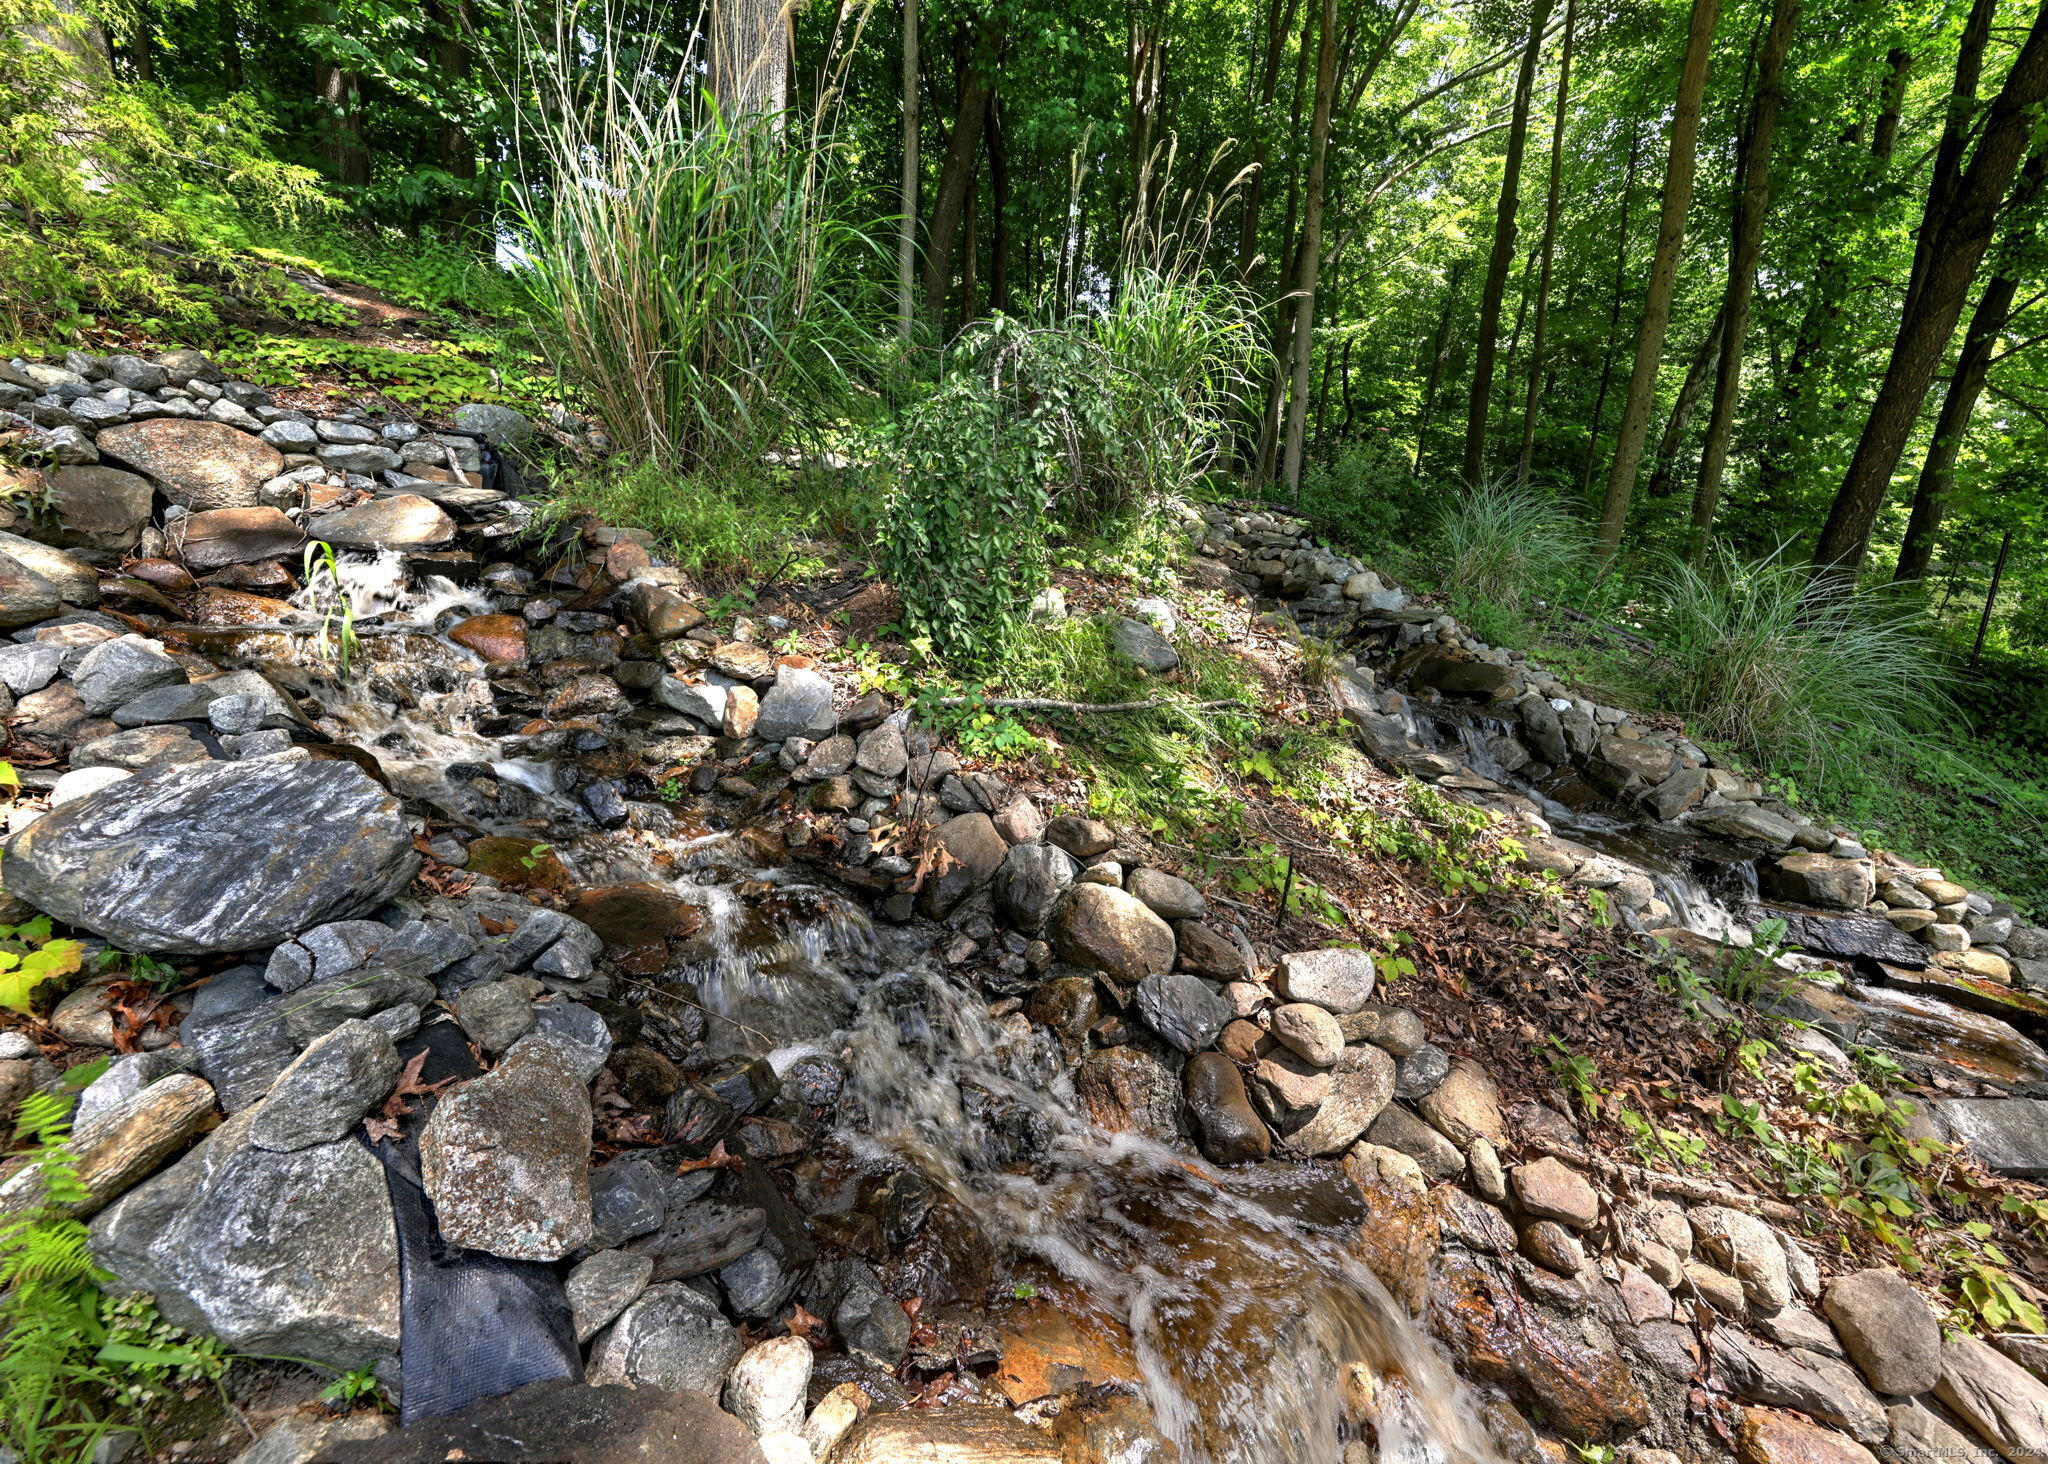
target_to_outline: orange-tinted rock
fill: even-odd
[[[1087,1383],[1136,1382],[1141,1378],[1126,1329],[1108,1317],[1075,1304],[1070,1316],[1064,1289],[1059,1287],[1006,1307],[995,1319],[996,1340],[1003,1355],[994,1380],[1014,1405],[1068,1391]]]
[[[1360,1146],[1342,1159],[1343,1172],[1359,1187],[1370,1216],[1359,1230],[1358,1251],[1368,1268],[1411,1314],[1420,1315],[1430,1299],[1430,1265],[1440,1246],[1440,1220],[1418,1175],[1411,1168],[1403,1175],[1382,1167],[1370,1146]]]
[[[389,494],[338,512],[316,515],[308,525],[308,536],[343,549],[382,550],[444,545],[455,539],[456,522],[434,502],[415,494]]]
[[[1874,1464],[1874,1456],[1863,1446],[1848,1437],[1814,1423],[1798,1415],[1759,1407],[1746,1408],[1736,1434],[1736,1453],[1745,1464]]]
[[[487,836],[473,841],[468,848],[465,868],[472,872],[487,875],[509,885],[565,890],[572,886],[571,875],[554,853],[535,841],[499,836]]]
[[[218,587],[288,595],[298,588],[298,582],[284,564],[274,560],[228,566],[205,577],[201,583]]]
[[[1457,1253],[1445,1253],[1429,1296],[1430,1327],[1449,1349],[1463,1374],[1502,1386],[1518,1401],[1542,1409],[1550,1424],[1567,1437],[1586,1443],[1604,1441],[1616,1430],[1643,1428],[1651,1419],[1648,1400],[1618,1355],[1596,1351],[1542,1310],[1517,1294],[1512,1279],[1495,1276]]]
[[[701,908],[684,902],[671,892],[653,884],[636,883],[588,889],[579,893],[569,912],[589,926],[611,947],[635,949],[656,945],[673,935],[681,936],[694,933],[704,923]]]
[[[193,623],[208,626],[224,626],[280,623],[292,608],[282,601],[242,591],[208,586],[196,589],[189,602],[189,616]]]
[[[195,510],[254,506],[259,486],[282,471],[282,454],[256,437],[219,422],[174,418],[158,418],[106,428],[98,435],[97,444],[103,456],[124,464],[156,482],[169,500]]]
[[[608,576],[619,583],[624,584],[644,574],[654,567],[646,547],[631,541],[621,541],[608,547],[605,554],[605,569]]]
[[[1016,1419],[1007,1409],[978,1405],[873,1413],[850,1431],[831,1456],[835,1464],[1059,1464],[1065,1455],[1061,1444],[1050,1435]]]
[[[489,614],[470,617],[456,624],[447,632],[451,641],[474,652],[489,662],[504,664],[523,664],[528,655],[526,625],[522,617],[505,614]]]

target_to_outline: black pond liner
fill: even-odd
[[[401,1425],[458,1412],[481,1399],[492,1398],[539,1381],[583,1381],[582,1361],[562,1280],[552,1264],[510,1260],[445,1241],[419,1174],[417,1136],[434,1104],[428,1098],[403,1120],[399,1140],[363,1141],[384,1165],[398,1242],[401,1285]],[[474,1077],[480,1072],[456,1023],[433,1023],[398,1046],[402,1061],[427,1052],[421,1082]]]

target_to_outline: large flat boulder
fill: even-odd
[[[188,515],[173,524],[170,535],[185,563],[196,571],[210,571],[234,564],[251,563],[292,553],[304,542],[299,526],[272,505],[209,510]]]
[[[255,506],[260,485],[283,472],[283,457],[275,448],[252,435],[220,422],[174,418],[157,418],[108,428],[96,440],[102,454],[152,479],[172,502],[197,510]]]
[[[0,846],[0,882],[41,910],[130,950],[174,954],[224,953],[272,947],[313,926],[369,914],[407,886],[419,864],[396,799],[349,762],[212,762],[151,767],[97,795],[56,809]]]
[[[57,515],[60,535],[69,544],[125,552],[134,549],[151,515],[155,489],[147,479],[118,469],[101,466],[70,466],[57,469],[50,477],[50,498]]]
[[[457,530],[456,522],[436,504],[416,494],[396,494],[374,499],[355,508],[314,516],[308,527],[308,536],[339,548],[377,550],[439,546],[452,542]]]

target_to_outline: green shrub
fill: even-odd
[[[1661,654],[1638,664],[1638,676],[1651,704],[1685,718],[1694,736],[1727,745],[1767,767],[1787,772],[1812,790],[1823,788],[1838,763],[1879,747],[1894,756],[1937,724],[1949,708],[1947,666],[1924,633],[1921,617],[1867,593],[1815,596],[1806,570],[1775,555],[1749,562],[1722,548],[1700,566],[1669,559],[1641,584],[1647,623]]]
[[[1579,574],[1587,559],[1587,540],[1578,522],[1553,498],[1502,479],[1447,496],[1435,516],[1430,549],[1443,587],[1450,593],[1454,612],[1489,641],[1518,639],[1535,600],[1553,598]]]

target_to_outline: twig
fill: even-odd
[[[1190,710],[1205,711],[1231,707],[1249,709],[1249,704],[1234,698],[1187,704],[1171,697],[1113,703],[1090,703],[1044,698],[987,698],[956,696],[938,699],[936,704],[942,708],[977,707],[1030,711],[1062,711],[1078,713],[1116,713],[1140,711],[1169,706],[1183,706]]]

